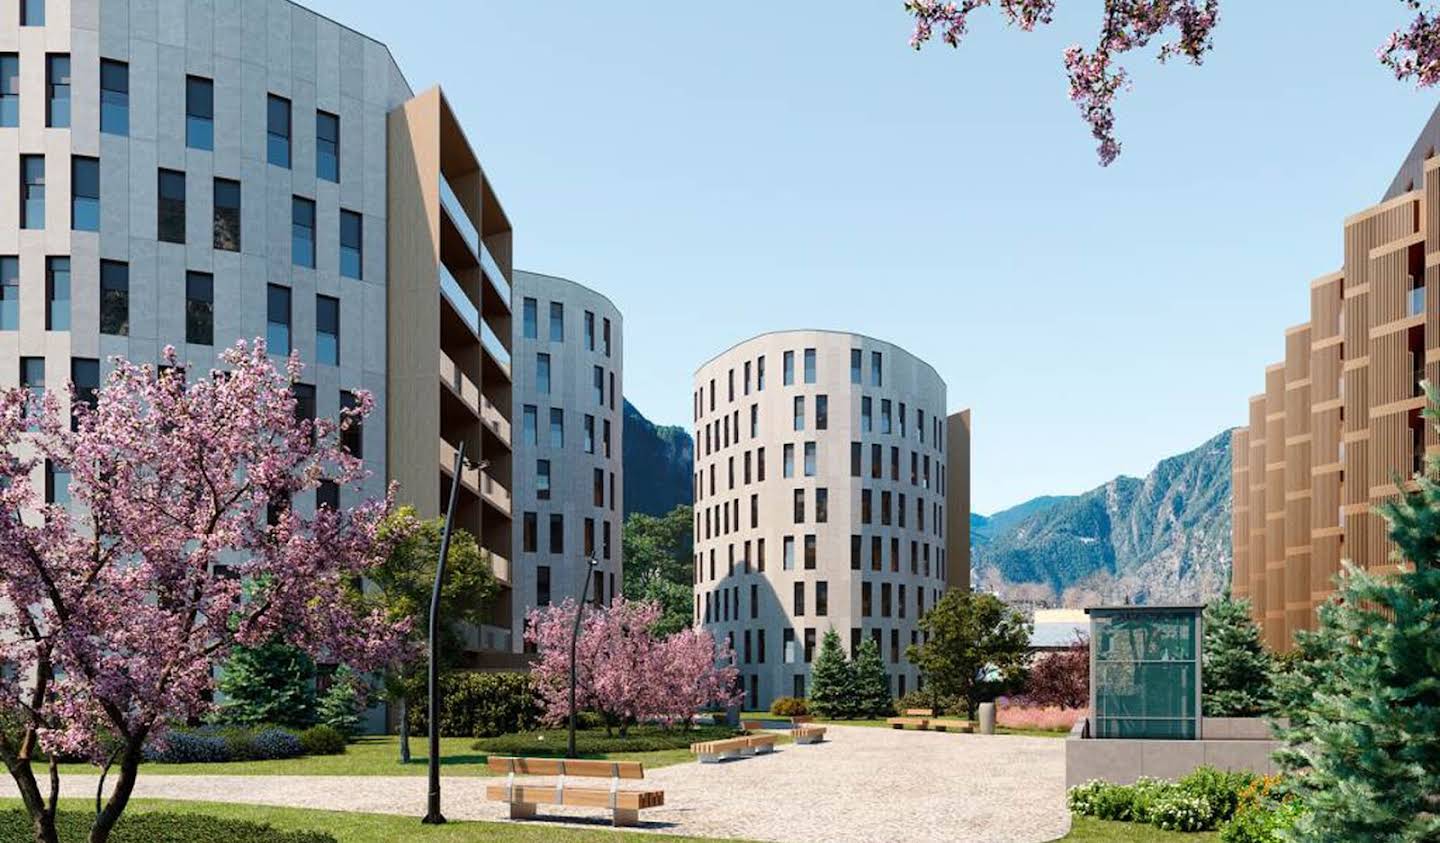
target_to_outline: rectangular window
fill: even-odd
[[[795,396],[793,400],[793,429],[797,431],[803,431],[805,428],[805,402],[803,396]]]
[[[551,566],[541,565],[537,567],[537,578],[536,605],[545,606],[552,604],[551,585]]]
[[[70,501],[69,488],[71,472],[58,468],[52,461],[47,459],[45,463],[45,500],[47,504],[68,505]]]
[[[883,542],[880,536],[871,536],[871,570],[875,571],[879,571],[883,570]]]
[[[528,339],[536,339],[538,335],[538,301],[533,298],[527,297],[523,299],[522,312],[523,338]]]
[[[785,536],[783,540],[782,570],[793,570],[795,558],[795,541],[793,536]]]
[[[817,536],[814,534],[807,534],[804,538],[804,566],[805,570],[815,570],[817,562]]]
[[[186,76],[186,147],[202,150],[214,150],[214,129],[213,125],[214,111],[213,80],[195,76]]]
[[[816,383],[816,349],[812,348],[806,348],[803,353],[804,381],[807,385]]]
[[[763,355],[757,358],[756,365],[756,387],[757,391],[763,391],[765,383],[765,359]]]
[[[604,470],[596,467],[593,471],[592,495],[593,499],[593,505],[598,508],[603,508],[604,504]]]
[[[783,356],[782,381],[784,385],[792,385],[794,382],[794,351],[784,351]]]
[[[20,163],[21,229],[40,229],[44,227],[45,219],[45,158],[41,155],[21,155]]]
[[[526,510],[522,517],[522,551],[529,553],[538,552],[538,516],[536,512]]]
[[[556,513],[552,513],[549,518],[549,553],[554,554],[560,554],[564,552],[564,526],[563,515]]]
[[[522,441],[533,447],[538,445],[538,408],[534,405],[524,405],[522,411]]]
[[[0,127],[19,127],[20,84],[19,71],[19,56],[15,53],[0,53]]]
[[[292,349],[290,332],[291,320],[291,289],[280,285],[270,284],[267,288],[267,320],[266,339],[269,353],[284,356],[289,354]]]
[[[46,274],[47,300],[46,305],[46,331],[69,331],[71,324],[71,277],[70,258],[66,257],[47,257]]]
[[[863,355],[861,349],[852,349],[850,353],[850,380],[852,384],[862,384],[862,365]]]
[[[584,452],[591,454],[595,454],[595,417],[586,413],[584,417],[583,429],[584,439]]]
[[[862,537],[859,535],[852,534],[850,545],[850,566],[852,570],[860,570],[862,566]]]
[[[822,617],[828,615],[828,581],[817,581],[815,584],[815,614]]]
[[[861,524],[870,524],[872,519],[871,516],[871,490],[867,489],[861,489]]]
[[[815,395],[815,426],[817,430],[828,430],[828,395]]]
[[[320,481],[316,491],[316,508],[327,507],[338,512],[339,506],[339,486],[335,481],[326,479]]]
[[[536,479],[537,499],[544,500],[549,500],[551,496],[551,465],[549,460],[537,460]]]
[[[611,345],[611,321],[607,318],[603,318],[603,339],[604,353],[606,357],[610,357],[612,352]]]
[[[783,444],[782,455],[782,476],[785,478],[790,478],[794,476],[794,445],[790,443]]]
[[[127,63],[101,58],[100,67],[100,128],[102,132],[123,136],[128,135],[129,121],[129,69]]]
[[[34,404],[34,411],[39,412],[39,403],[43,398],[45,387],[45,359],[41,357],[20,357],[20,386],[31,393],[31,400]]]
[[[191,344],[206,345],[213,345],[213,311],[214,305],[213,276],[207,273],[186,272],[186,341]]]
[[[44,26],[46,22],[45,10],[45,0],[20,0],[20,26]]]
[[[72,229],[79,231],[98,231],[100,223],[100,185],[99,162],[97,158],[75,156],[71,158],[72,166],[72,198],[71,207]]]
[[[873,602],[872,597],[873,588],[872,583],[865,580],[862,584],[861,594],[862,612],[862,617],[872,617]]]
[[[817,443],[812,441],[804,443],[803,453],[804,463],[804,476],[811,477],[815,476],[817,472]]]
[[[99,360],[91,358],[72,358],[71,365],[71,379],[75,389],[75,397],[78,404],[85,404],[92,409],[97,405],[100,374]],[[74,426],[72,410],[72,427]]]
[[[797,524],[805,523],[805,490],[796,488],[793,492],[793,522]]]
[[[359,404],[357,397],[353,392],[344,389],[340,393],[340,405],[342,412],[342,422],[344,426],[340,436],[341,447],[350,454],[358,458],[363,457],[363,424],[357,417],[353,415]]]
[[[537,363],[536,370],[536,389],[539,394],[551,394],[551,359],[549,353],[537,353],[536,358]]]
[[[816,488],[816,494],[815,505],[816,509],[815,516],[816,523],[828,523],[828,488]]]
[[[609,419],[604,419],[602,422],[602,450],[603,456],[607,459],[611,459],[611,423]]]
[[[881,617],[890,617],[892,613],[892,586],[889,582],[881,584]]]
[[[267,159],[270,164],[286,168],[291,168],[291,104],[290,100],[269,93],[267,100]]]
[[[316,303],[316,363],[339,366],[340,338],[340,301],[336,298],[317,294]]]
[[[160,241],[183,244],[185,240],[185,173],[164,169],[158,169],[157,211],[157,236]]]
[[[20,294],[19,277],[19,258],[15,256],[2,256],[0,260],[0,330],[15,331],[19,329],[19,298]]]
[[[339,258],[340,272],[342,276],[358,280],[363,278],[363,219],[361,214],[343,209],[340,212],[340,245]]]
[[[596,366],[593,369],[593,384],[597,405],[603,407],[605,403],[604,396],[604,373],[602,367]]]
[[[861,398],[861,433],[870,433],[873,427],[872,410],[872,399],[867,396]]]
[[[881,479],[883,476],[883,446],[876,444],[872,444],[871,449],[871,477],[875,479]]]
[[[890,399],[881,399],[881,434],[892,434],[892,403]]]
[[[805,613],[805,583],[803,581],[793,583],[793,600],[792,604],[793,614],[796,617],[803,617]]]
[[[317,110],[316,115],[316,174],[318,178],[336,183],[340,182],[339,159],[340,129],[339,117],[337,115]]]
[[[129,310],[129,284],[128,263],[101,260],[100,265],[100,333],[121,336],[128,336]]]
[[[564,342],[564,303],[551,301],[549,309],[549,342]]]
[[[878,387],[883,386],[882,365],[882,352],[872,352],[871,360],[872,385]]]
[[[69,128],[71,120],[71,63],[69,54],[49,54],[46,58],[47,102],[46,127],[54,128]]]
[[[560,449],[564,447],[564,409],[551,407],[549,413],[549,445],[553,448]]]
[[[213,190],[213,245],[214,249],[236,252],[241,251],[241,190],[239,181],[215,178]]]
[[[316,264],[315,235],[316,213],[314,201],[297,196],[292,196],[292,263],[299,266],[314,268]]]
[[[595,348],[595,320],[594,313],[589,311],[584,311],[584,342],[586,350],[594,352]]]

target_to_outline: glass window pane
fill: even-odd
[[[288,355],[292,348],[290,338],[291,312],[291,292],[289,288],[271,284],[267,290],[267,332],[266,337],[268,353],[280,355]]]
[[[316,177],[334,182],[339,182],[338,148],[339,144],[339,120],[338,116],[317,110],[316,145]]]
[[[45,158],[40,155],[22,155],[20,168],[22,211],[21,227],[27,229],[40,229],[44,227],[45,215]]]
[[[217,178],[214,182],[213,221],[213,247],[222,250],[239,252],[241,248],[241,187],[238,181]]]
[[[128,136],[129,117],[128,108],[129,103],[128,64],[116,61],[101,59],[101,132]]]
[[[47,127],[65,128],[70,126],[71,103],[70,88],[70,56],[66,54],[55,54],[47,56]]]
[[[0,127],[19,127],[20,84],[19,75],[19,56],[14,53],[0,53]]]
[[[98,231],[100,222],[100,189],[99,160],[94,158],[72,157],[72,229],[82,231]]]
[[[205,150],[213,150],[213,80],[187,75],[186,86],[186,142],[188,147]]]
[[[123,336],[128,335],[128,264],[112,261],[101,261],[100,268],[101,309],[100,320],[100,333]]]
[[[342,209],[340,213],[340,271],[343,276],[358,279],[363,278],[363,222],[360,214]]]
[[[157,236],[161,242],[185,243],[185,174],[177,171],[161,169],[158,175]]]
[[[213,345],[213,276],[205,273],[189,272],[186,279],[186,339],[189,344]]]
[[[329,365],[339,365],[340,315],[338,299],[326,296],[317,296],[316,315],[317,334],[316,349],[317,362]]]
[[[315,264],[315,240],[314,236],[315,220],[315,202],[297,196],[292,199],[292,264],[313,268]]]
[[[65,257],[52,257],[47,259],[47,296],[46,329],[53,331],[70,331],[71,296],[70,259]]]
[[[291,167],[291,124],[291,104],[289,100],[272,94],[267,99],[267,159],[271,164],[287,168]]]
[[[19,258],[14,256],[0,257],[0,330],[13,331],[19,328]]]

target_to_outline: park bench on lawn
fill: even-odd
[[[627,790],[620,787],[621,780],[640,780],[645,776],[641,762],[502,757],[491,756],[487,765],[493,773],[508,775],[504,784],[489,784],[486,790],[487,800],[509,803],[510,819],[535,818],[537,804],[563,805],[610,809],[614,826],[633,826],[638,824],[639,810],[663,806],[665,792],[658,790]],[[567,786],[567,777],[610,779],[606,786]],[[554,784],[516,783],[516,776],[554,776]]]
[[[752,734],[717,740],[698,742],[691,745],[690,751],[699,756],[699,763],[716,763],[727,758],[736,758],[747,755],[764,754],[773,751],[777,738],[769,734]]]
[[[826,727],[814,725],[809,722],[810,718],[806,717],[804,722],[794,722],[791,729],[792,736],[796,744],[811,744],[821,742],[826,732]],[[748,732],[757,732],[766,728],[762,721],[754,720],[742,721],[742,728]]]
[[[906,709],[902,717],[889,717],[886,722],[895,729],[904,729],[909,725],[921,730],[933,729],[939,731],[974,732],[974,726],[973,721],[961,719],[945,718],[935,718],[933,709]]]

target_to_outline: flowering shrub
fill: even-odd
[[[1204,797],[1191,795],[1182,790],[1174,789],[1157,797],[1150,807],[1149,814],[1151,823],[1165,830],[1187,832],[1199,831],[1211,827],[1210,822],[1213,812],[1212,806]]]
[[[1220,843],[1284,843],[1288,838],[1288,833],[1304,813],[1306,808],[1297,800],[1287,799],[1283,801],[1260,801],[1243,804],[1232,819],[1220,828]]]
[[[167,734],[162,745],[151,744],[145,748],[144,757],[146,761],[165,763],[202,763],[221,762],[230,760],[227,744],[224,738],[211,734],[202,734],[188,731],[174,730]]]
[[[996,719],[997,725],[1004,728],[1052,731],[1068,731],[1088,710],[1084,708],[1062,708],[1053,706],[1037,707],[1026,706],[1003,701],[997,705]]]
[[[290,729],[273,726],[256,729],[237,727],[204,726],[197,729],[174,729],[165,734],[164,739],[153,742],[144,749],[145,761],[164,763],[212,763],[236,761],[277,760],[299,757],[305,753],[300,735]]]

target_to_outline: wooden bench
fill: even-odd
[[[726,758],[736,758],[747,755],[765,754],[773,751],[777,740],[776,736],[768,734],[743,735],[732,738],[693,743],[690,748],[691,752],[699,756],[700,763],[717,763]]]
[[[488,758],[488,767],[493,773],[508,775],[504,783],[487,785],[486,799],[508,803],[510,819],[535,818],[537,804],[563,805],[609,809],[615,826],[633,826],[637,824],[640,810],[663,806],[665,793],[659,790],[624,790],[619,787],[621,780],[638,780],[644,778],[643,765],[639,762],[501,757]],[[567,786],[566,777],[606,778],[610,780],[607,787]],[[555,776],[555,784],[521,784],[514,781],[516,776]]]
[[[887,724],[896,729],[903,729],[908,726],[912,726],[922,730],[927,728],[930,720],[934,715],[933,709],[905,709],[904,716],[887,718]]]
[[[801,725],[795,727],[792,731],[795,743],[800,745],[817,743],[823,740],[826,732],[826,728],[822,726],[808,725]]]
[[[950,731],[969,733],[974,733],[974,721],[958,719],[950,719],[934,719],[929,722],[929,727],[941,732]]]

